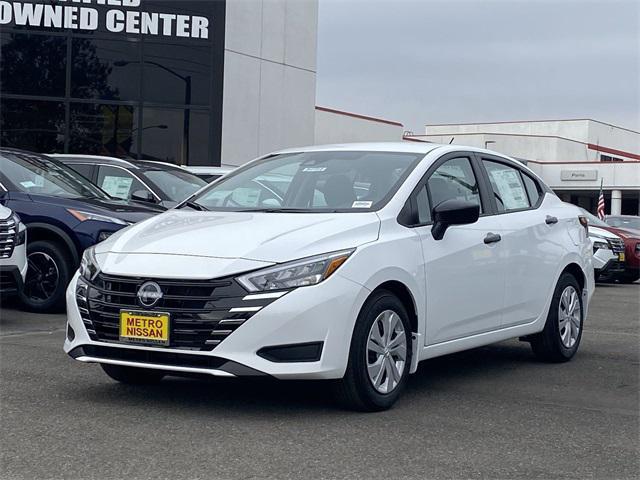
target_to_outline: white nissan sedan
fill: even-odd
[[[518,337],[530,343],[537,358],[552,362],[568,361],[577,353],[594,284],[591,246],[586,221],[577,207],[561,202],[535,174],[512,159],[481,149],[408,142],[403,143],[320,146],[282,151],[255,160],[194,195],[176,208],[123,230],[87,251],[67,293],[68,323],[65,351],[78,361],[99,363],[110,378],[127,383],[159,382],[165,375],[268,376],[280,379],[335,379],[336,392],[352,408],[369,411],[390,408],[421,360]]]

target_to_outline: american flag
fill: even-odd
[[[604,220],[605,218],[605,203],[603,191],[602,182],[601,185],[600,191],[597,208],[597,214],[599,219]]]

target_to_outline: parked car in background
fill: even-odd
[[[615,280],[624,274],[626,257],[624,240],[617,234],[611,231],[608,225],[597,217],[584,209],[580,208],[581,213],[588,219],[589,235],[593,243],[593,262],[596,280]]]
[[[0,148],[0,203],[10,208],[19,215],[28,230],[29,241],[27,247],[28,267],[24,287],[20,295],[23,305],[34,311],[46,312],[64,307],[64,293],[85,249],[107,238],[120,229],[164,211],[161,207],[139,204],[135,205],[119,199],[112,198],[85,178],[56,160],[46,156],[14,149]]]
[[[617,274],[614,278],[622,283],[632,283],[640,279],[640,230],[636,230],[631,228],[618,228],[604,222],[590,213],[586,212],[589,220],[589,224],[608,231],[613,234],[617,235],[623,240],[625,248],[624,263],[624,269],[621,273]],[[624,223],[619,222],[624,225],[633,225],[632,221]],[[615,224],[618,217],[612,217]],[[638,217],[624,217],[633,219]]]
[[[81,155],[66,155],[50,155],[77,171],[110,195],[117,198],[155,204],[167,208],[171,208],[194,193],[207,184],[204,180],[178,166],[162,162],[129,159],[125,160],[109,157]]]
[[[197,176],[206,182],[209,183],[220,178],[225,175],[226,175],[235,169],[231,167],[220,167],[198,166],[185,166],[181,168],[183,168],[193,174]]]
[[[621,215],[617,216],[607,216],[605,220],[607,224],[613,227],[630,230],[635,230],[635,232],[640,232],[640,216]]]
[[[26,245],[26,239],[27,235],[25,226],[21,221],[20,217],[4,206],[0,205],[0,295],[14,294],[21,291],[27,270]]]
[[[562,202],[534,173],[515,160],[481,149],[408,142],[404,143],[325,146],[284,151],[250,163],[215,182],[174,209],[117,234],[98,246],[87,250],[67,296],[68,327],[64,350],[77,361],[100,364],[107,375],[124,383],[156,383],[166,375],[267,376],[283,379],[335,379],[339,396],[352,408],[369,411],[390,408],[420,361],[520,336],[541,360],[565,363],[577,353],[594,284],[591,246],[584,218],[576,206]],[[267,178],[278,179],[277,193],[263,184]]]

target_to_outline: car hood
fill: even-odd
[[[151,254],[192,256],[233,259],[242,259],[276,263],[354,247],[377,240],[380,226],[379,218],[374,212],[329,214],[319,213],[207,212],[196,212],[188,210],[171,210],[144,222],[121,231],[96,247],[96,253],[139,254],[147,256]]]
[[[136,223],[165,211],[162,207],[149,206],[131,203],[123,200],[113,199],[107,200],[88,198],[68,198],[37,195],[31,195],[30,198],[35,202],[39,202],[64,208],[75,209],[81,211],[109,216],[121,219],[131,223]]]
[[[603,227],[598,227],[590,225],[589,228],[589,232],[590,236],[595,236],[603,238],[614,239],[618,239],[621,237],[614,233]]]

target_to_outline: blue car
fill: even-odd
[[[10,208],[20,216],[28,231],[27,257],[29,266],[20,298],[25,307],[32,311],[43,312],[59,310],[64,307],[65,290],[79,264],[83,251],[129,225],[148,218],[161,212],[164,208],[128,202],[111,197],[77,172],[49,157],[14,149],[0,148],[0,203]]]

